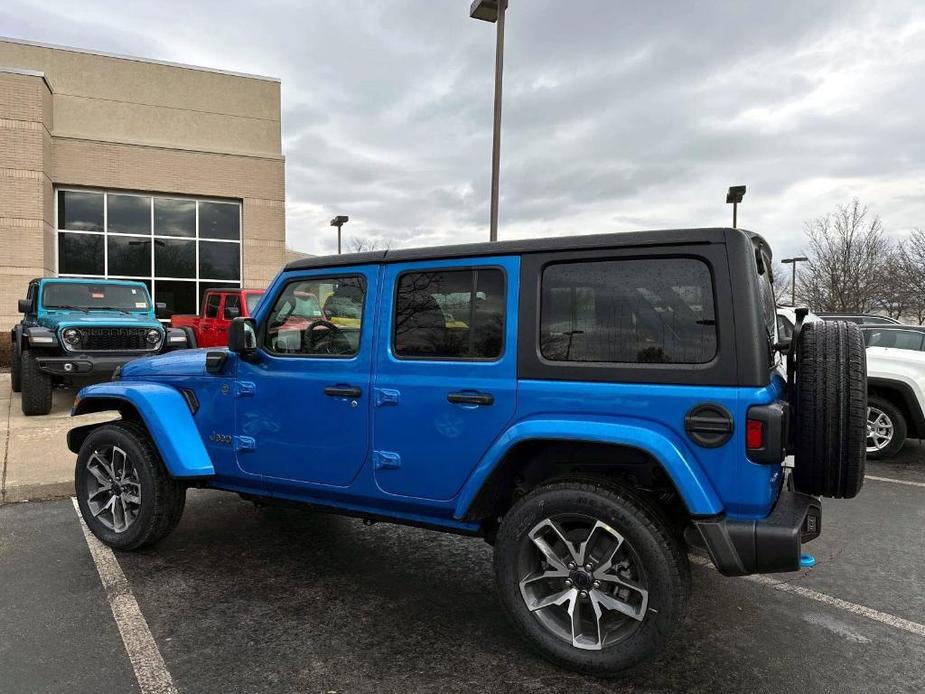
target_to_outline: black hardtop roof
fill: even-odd
[[[644,231],[540,238],[497,242],[489,242],[379,251],[308,257],[292,261],[285,266],[286,271],[326,267],[399,262],[434,259],[444,259],[547,252],[561,250],[591,250],[595,249],[700,244],[724,244],[728,233],[744,233],[771,257],[770,248],[760,235],[744,230],[719,227]]]

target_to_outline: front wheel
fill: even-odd
[[[11,388],[13,393],[20,393],[22,388],[21,379],[22,366],[21,365],[21,350],[18,339],[14,339],[11,346]]]
[[[595,676],[613,676],[655,655],[684,617],[690,592],[690,569],[676,532],[658,509],[629,490],[581,481],[564,481],[541,486],[520,500],[506,515],[500,527],[494,552],[494,563],[502,604],[517,629],[549,660],[570,669]]]
[[[146,430],[136,423],[117,422],[101,426],[90,433],[81,446],[75,469],[75,491],[81,513],[88,527],[105,544],[118,549],[129,550],[155,543],[171,532],[179,521],[185,505],[185,486],[169,476]]]
[[[27,416],[46,415],[51,411],[53,400],[53,383],[51,375],[42,371],[39,367],[37,359],[30,348],[21,352],[20,362],[21,376],[21,407],[23,414]]]
[[[871,396],[868,398],[867,419],[866,454],[868,459],[875,460],[889,458],[897,454],[904,444],[907,436],[907,424],[900,410],[890,402],[880,397]]]

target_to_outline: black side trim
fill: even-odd
[[[725,576],[739,576],[758,573],[798,571],[802,544],[818,537],[821,532],[821,503],[816,497],[784,489],[771,512],[765,519],[754,521],[733,520],[725,518],[695,519],[684,533],[689,543],[706,549],[717,569]]]

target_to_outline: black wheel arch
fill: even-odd
[[[485,522],[490,526],[521,497],[540,485],[557,479],[578,476],[584,479],[598,479],[604,482],[617,482],[656,501],[671,518],[683,524],[689,517],[689,510],[668,474],[656,458],[644,450],[633,446],[595,441],[554,438],[538,438],[519,442],[510,448],[484,481],[464,516],[464,520]]]
[[[78,453],[85,439],[97,428],[118,421],[134,422],[140,425],[147,431],[147,427],[142,417],[136,407],[128,401],[120,398],[94,398],[81,399],[75,406],[72,412],[72,416],[77,416],[106,411],[117,411],[120,415],[120,420],[115,420],[78,426],[70,429],[67,434],[67,442],[69,450],[74,453]]]

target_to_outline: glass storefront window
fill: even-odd
[[[62,276],[88,276],[142,280],[151,288],[154,301],[168,304],[168,311],[197,312],[198,300],[209,287],[241,287],[241,203],[236,201],[202,200],[111,191],[61,189],[56,191],[57,213],[58,274]]]

